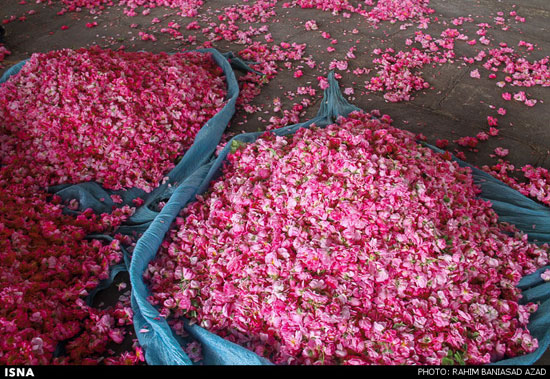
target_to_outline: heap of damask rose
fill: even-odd
[[[225,102],[226,86],[222,70],[207,53],[189,52],[175,54],[113,51],[95,47],[88,49],[71,50],[66,49],[44,53],[34,53],[19,73],[0,86],[0,125],[2,134],[17,138],[17,144],[6,154],[15,156],[26,155],[37,163],[31,169],[31,174],[45,186],[90,181],[100,182],[107,189],[117,190],[137,187],[149,192],[159,184],[178,158],[191,146],[199,129],[222,108]]]
[[[124,325],[132,325],[130,304],[117,304],[114,308],[102,310],[91,308],[83,299],[103,280],[109,278],[109,268],[123,259],[120,244],[125,239],[119,235],[109,244],[86,238],[88,234],[111,233],[133,212],[128,206],[115,210],[110,214],[97,215],[90,209],[76,217],[64,215],[60,198],[53,197],[40,187],[30,175],[24,160],[19,160],[12,165],[3,165],[0,169],[0,263],[2,267],[0,274],[0,300],[2,304],[0,311],[0,362],[8,365],[69,363],[73,364],[96,363],[108,355],[107,348],[110,343],[121,343],[125,336]],[[66,355],[54,355],[59,346],[67,341]],[[115,362],[118,357],[110,357]]]
[[[534,351],[539,346],[526,327],[536,304],[518,304],[521,295],[516,286],[521,277],[548,263],[547,246],[538,247],[509,225],[500,224],[489,202],[476,198],[480,191],[474,184],[469,169],[461,168],[447,156],[418,145],[413,135],[362,113],[354,113],[325,128],[301,129],[291,136],[281,137],[266,133],[254,143],[238,147],[227,158],[222,177],[212,184],[210,190],[184,209],[144,276],[153,291],[149,301],[159,306],[176,331],[184,330],[180,315],[223,337],[244,346],[277,364],[427,364],[458,363],[481,364]]]
[[[129,206],[114,208],[110,213],[96,214],[89,208],[76,217],[64,214],[61,199],[48,193],[47,186],[93,180],[110,189],[138,187],[147,191],[155,187],[174,163],[193,142],[195,134],[224,104],[225,88],[222,72],[207,53],[156,54],[115,52],[92,47],[75,51],[69,49],[33,55],[19,73],[9,78],[0,88],[0,261],[3,268],[0,274],[0,298],[3,305],[0,311],[0,363],[12,364],[132,364],[144,360],[140,348],[135,345],[135,351],[113,352],[112,346],[123,342],[132,323],[132,313],[128,296],[122,295],[115,306],[104,309],[93,308],[84,300],[101,281],[109,277],[110,268],[124,257],[120,244],[130,244],[129,237],[116,234],[116,228],[134,212]],[[109,243],[88,237],[94,234],[109,234],[115,238]]]

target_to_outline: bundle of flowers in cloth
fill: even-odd
[[[127,207],[116,209],[110,214],[97,215],[90,210],[76,217],[64,214],[60,197],[50,195],[28,175],[27,162],[22,161],[6,163],[0,169],[0,261],[2,268],[0,275],[0,297],[2,304],[0,311],[0,363],[5,364],[72,364],[97,363],[102,357],[113,363],[122,363],[108,352],[108,344],[120,344],[125,338],[126,326],[131,325],[131,306],[122,302],[109,309],[98,309],[91,307],[92,295],[95,289],[110,282],[112,274],[119,270],[118,266],[123,261],[122,236],[115,234],[116,227],[126,220],[132,211]],[[108,243],[85,237],[98,233],[111,233],[116,236]],[[133,355],[130,351],[126,356]]]
[[[222,54],[215,49],[202,49],[174,54],[112,51],[93,47],[74,51],[66,49],[45,54],[34,54],[29,60],[23,61],[7,70],[0,80],[2,87],[2,112],[6,129],[31,144],[36,154],[30,158],[42,164],[33,172],[50,191],[72,202],[73,210],[65,209],[71,213],[77,213],[89,208],[99,212],[109,212],[113,206],[139,206],[124,228],[125,234],[144,231],[157,213],[156,204],[170,197],[173,186],[180,182],[198,167],[206,163],[215,149],[235,111],[239,88],[234,69],[258,73],[230,52]],[[27,154],[23,148],[16,154]]]
[[[418,144],[412,134],[391,127],[383,118],[379,120],[344,102],[332,77],[319,115],[310,122],[276,130],[271,134],[256,133],[234,137],[213,163],[191,181],[178,188],[159,216],[155,237],[146,232],[136,246],[130,274],[141,325],[138,335],[145,349],[167,343],[178,346],[170,332],[194,340],[185,347],[184,362],[264,364],[418,364],[514,362],[533,363],[548,346],[547,287],[540,275],[548,261],[548,245],[535,245],[513,225],[504,223],[508,213],[522,218],[519,226],[538,224],[540,242],[550,242],[549,210],[508,188],[486,174],[433,149]],[[177,363],[157,351],[151,362]],[[494,197],[499,215],[491,208],[490,197]]]
[[[133,325],[130,303],[118,304],[110,312],[91,308],[94,293],[110,285],[115,275],[129,266],[130,256],[124,248],[133,241],[121,229],[125,223],[128,230],[134,230],[130,219],[136,206],[144,202],[134,196],[144,194],[145,201],[151,202],[153,196],[166,196],[166,188],[178,180],[190,165],[179,167],[189,151],[196,150],[195,141],[203,139],[199,151],[214,150],[235,110],[238,85],[229,61],[232,55],[223,55],[214,50],[173,54],[127,53],[92,48],[36,54],[2,76],[0,91],[0,139],[2,143],[0,175],[0,233],[2,237],[0,260],[4,269],[1,274],[3,307],[0,316],[4,336],[0,345],[0,361],[11,364],[84,363],[131,363],[139,360],[139,348],[135,356],[108,357],[108,342],[122,343],[124,336],[123,326]]]
[[[197,52],[158,54],[104,50],[96,48],[73,50],[66,49],[42,54],[33,54],[20,72],[5,83],[0,94],[0,111],[6,133],[19,133],[24,140],[31,145],[37,170],[31,173],[48,186],[64,183],[97,182],[107,189],[116,190],[131,188],[139,188],[147,192],[158,186],[167,172],[175,166],[175,160],[192,145],[196,134],[206,122],[222,109],[225,101],[226,88],[221,68],[212,60],[210,55]],[[12,154],[30,154],[26,145]]]

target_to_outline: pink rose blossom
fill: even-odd
[[[496,155],[500,157],[504,157],[508,155],[510,150],[499,147],[496,147],[494,151]]]

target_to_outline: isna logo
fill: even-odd
[[[23,368],[7,367],[5,368],[4,369],[4,376],[7,377],[34,377],[34,373],[32,369],[33,368]]]

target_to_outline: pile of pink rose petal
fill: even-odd
[[[550,206],[550,171],[542,167],[534,167],[528,164],[518,169],[508,161],[501,158],[495,165],[483,165],[482,169],[486,172],[492,175],[498,179],[504,182],[524,195],[529,197],[545,205]],[[523,176],[522,180],[517,180],[518,176]]]
[[[534,351],[539,346],[526,327],[536,304],[519,305],[520,293],[516,286],[521,277],[548,263],[548,247],[531,244],[513,226],[500,224],[489,203],[476,197],[480,190],[474,185],[469,169],[461,168],[446,155],[418,145],[415,136],[362,113],[354,113],[325,128],[300,129],[292,136],[282,138],[268,132],[255,142],[242,146],[228,156],[222,177],[212,184],[210,190],[184,209],[144,276],[152,289],[151,302],[159,306],[176,331],[183,331],[180,315],[279,364],[432,364],[453,363],[482,364]]]
[[[92,308],[85,303],[84,299],[102,280],[109,278],[109,268],[122,260],[120,242],[126,239],[120,235],[110,244],[86,239],[87,234],[110,233],[133,212],[131,208],[123,207],[108,214],[96,215],[90,209],[77,217],[64,215],[61,200],[48,194],[31,174],[34,163],[25,157],[6,157],[13,146],[2,132],[0,136],[2,143],[0,175],[0,259],[2,266],[0,273],[0,300],[2,304],[0,311],[0,362],[5,365],[38,364],[79,364],[104,362],[133,363],[139,361],[139,351],[114,354],[108,352],[109,344],[120,344],[125,338],[125,326],[131,325],[132,313],[128,298],[111,308],[101,309]],[[62,343],[66,343],[66,354],[55,356],[55,352]]]
[[[122,294],[115,305],[104,309],[91,307],[85,301],[86,296],[103,280],[108,278],[110,268],[122,260],[121,244],[131,244],[129,237],[116,234],[115,229],[133,213],[133,207],[114,208],[110,214],[96,215],[90,208],[77,216],[64,215],[61,199],[46,192],[49,185],[95,180],[112,189],[136,187],[148,190],[156,186],[174,162],[191,144],[197,131],[224,103],[225,87],[221,69],[214,64],[209,54],[200,53],[156,54],[115,52],[92,47],[88,49],[55,51],[44,54],[34,54],[21,70],[0,87],[0,259],[3,268],[0,274],[1,324],[0,361],[4,364],[135,364],[144,360],[138,345],[132,351],[116,352],[111,348],[123,342],[132,323],[132,313],[128,294]],[[109,244],[86,237],[91,234],[114,234],[115,239]]]
[[[65,50],[33,54],[18,75],[12,77],[0,87],[0,119],[2,134],[17,138],[20,142],[4,154],[17,156],[27,155],[28,160],[36,162],[30,168],[30,174],[44,186],[91,181],[101,183],[104,188],[115,190],[137,187],[149,192],[157,187],[178,158],[191,146],[199,129],[224,106],[226,87],[222,71],[214,62],[209,54],[192,52],[178,53],[172,55],[104,50],[96,47],[91,49]]]

